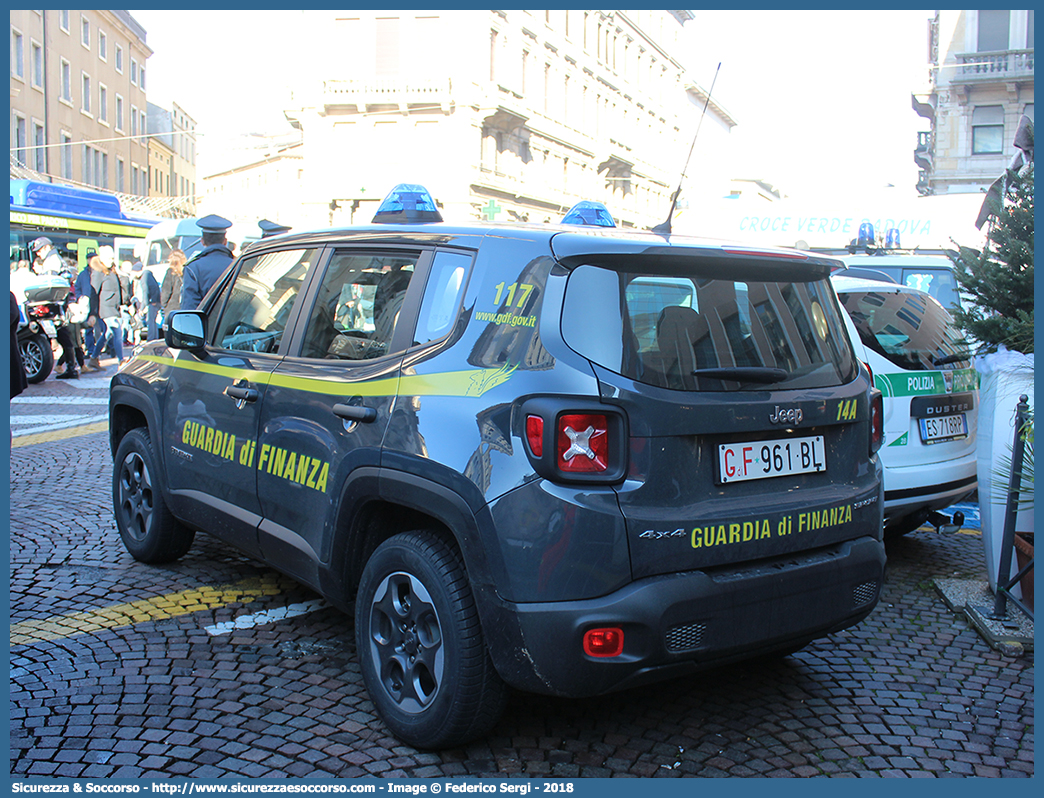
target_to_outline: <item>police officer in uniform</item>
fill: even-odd
[[[180,308],[188,310],[197,308],[203,297],[224,272],[233,259],[232,253],[226,242],[226,231],[232,223],[222,217],[213,214],[200,219],[197,223],[202,232],[203,249],[184,265]]]

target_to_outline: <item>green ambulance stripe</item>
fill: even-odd
[[[241,379],[259,385],[266,385],[326,395],[342,396],[348,394],[370,397],[402,395],[421,396],[479,396],[510,378],[514,369],[482,369],[436,373],[425,375],[408,375],[362,382],[351,382],[293,376],[280,373],[217,365],[188,359],[143,355],[139,359],[165,366],[226,378],[232,381]]]
[[[899,374],[874,374],[874,385],[887,397],[902,397],[922,395],[936,395],[948,393],[943,373],[938,371],[927,371],[923,372],[906,372]],[[964,369],[952,372],[953,382],[951,393],[955,393],[978,389],[979,379],[976,369]]]

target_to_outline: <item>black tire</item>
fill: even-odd
[[[23,341],[19,345],[23,367],[26,373],[27,381],[31,384],[37,384],[44,381],[51,374],[54,364],[54,356],[49,337],[44,333],[38,333]]]
[[[419,749],[440,749],[458,746],[487,734],[499,720],[506,701],[507,689],[494,669],[484,640],[471,590],[460,554],[433,532],[423,530],[398,534],[381,544],[365,564],[356,599],[356,643],[365,685],[381,717],[395,737]]]
[[[113,480],[113,500],[114,512],[121,538],[128,552],[138,561],[153,564],[165,563],[178,559],[188,551],[194,539],[194,531],[184,526],[173,517],[166,504],[158,481],[159,471],[148,431],[143,428],[135,428],[126,434],[119,444],[114,461]]]

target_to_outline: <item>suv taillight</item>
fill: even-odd
[[[870,416],[871,428],[870,451],[871,455],[875,454],[881,447],[884,439],[884,425],[883,394],[878,390],[874,389],[871,393],[871,411]]]
[[[607,417],[601,414],[568,414],[559,416],[556,434],[557,467],[566,473],[604,473],[609,467],[609,425]]]
[[[540,396],[526,399],[518,410],[520,423],[514,433],[524,439],[526,453],[536,472],[541,476],[554,482],[612,484],[625,479],[628,465],[629,435],[626,416],[622,410],[586,398]]]

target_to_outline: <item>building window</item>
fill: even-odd
[[[72,100],[71,95],[71,67],[68,61],[62,59],[60,64],[61,80],[61,91],[60,98],[66,102],[71,104]]]
[[[498,32],[495,30],[491,30],[490,40],[489,73],[489,78],[491,82],[496,82],[496,53],[498,42]]]
[[[91,92],[90,77],[84,73],[82,75],[82,99],[81,108],[83,112],[89,114],[91,111],[91,101],[90,103]]]
[[[33,128],[33,145],[34,147],[32,161],[37,172],[46,173],[46,141],[44,127],[38,123],[34,123]]]
[[[71,136],[63,131],[61,134],[61,173],[62,177],[69,180],[73,179],[73,157]]]
[[[70,31],[70,11],[66,10],[59,11],[59,25],[61,30],[67,33]]]
[[[12,143],[14,144],[15,156],[16,162],[24,166],[26,164],[27,131],[25,118],[21,116],[15,115],[13,119],[12,138]]]
[[[123,131],[124,127],[124,111],[123,98],[117,94],[115,100],[115,129],[118,131]]]
[[[123,74],[123,49],[119,44],[114,46],[115,63],[114,65],[117,72]]]
[[[104,189],[109,189],[108,172],[108,157],[107,153],[103,152],[101,154],[101,176],[100,187]]]
[[[978,29],[977,52],[990,52],[1007,50],[1009,45],[1010,10],[979,10],[978,15]]]
[[[145,111],[140,111],[140,132],[143,137],[147,134],[147,116]],[[143,139],[142,144],[147,144]]]
[[[131,136],[136,137],[138,133],[138,114],[136,106],[131,106],[130,117],[131,115]]]
[[[1026,49],[1033,50],[1034,48],[1034,21],[1035,13],[1034,9],[1028,9],[1027,26],[1027,34]]]
[[[1029,118],[1031,122],[1034,121],[1034,103],[1030,103],[1025,106],[1023,113]]]
[[[142,90],[146,90],[145,79],[145,67],[143,63],[139,70],[139,85]]]
[[[88,49],[90,49],[90,24],[89,20],[81,15],[81,39],[82,45]]]
[[[107,88],[103,85],[99,85],[99,101],[98,116],[99,120],[106,123],[108,122],[107,103]]]
[[[107,37],[105,33],[99,30],[98,35],[98,46],[99,58],[105,62],[107,59]]]
[[[92,160],[91,149],[88,145],[84,144],[82,148],[83,157],[82,158],[82,164],[81,181],[89,185],[93,184]]]
[[[1004,120],[1003,106],[978,106],[973,109],[972,118],[972,154],[998,154],[1003,152]]]
[[[22,34],[12,28],[11,49],[11,72],[12,76],[20,79],[24,79],[24,42]]]
[[[43,88],[43,50],[40,44],[33,42],[31,46],[31,75],[32,85],[39,88]]]
[[[131,61],[130,75],[131,85],[137,85],[138,81],[138,65],[136,60],[132,58]]]
[[[123,159],[117,157],[116,166],[116,192],[123,192],[125,189],[125,178],[124,171],[125,165]]]

